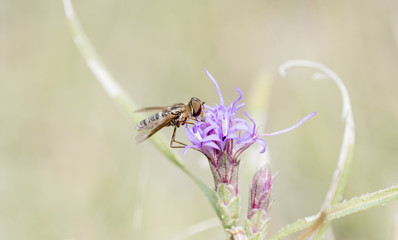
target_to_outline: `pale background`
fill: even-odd
[[[310,112],[318,111],[317,116],[295,131],[283,135],[266,138],[271,155],[271,167],[278,175],[275,185],[270,233],[274,233],[283,226],[305,216],[310,216],[318,211],[328,187],[338,156],[344,126],[341,120],[341,99],[337,87],[331,82],[310,80],[311,70],[290,70],[287,78],[281,78],[277,71],[279,65],[290,59],[302,58],[321,62],[337,72],[344,81],[350,93],[356,126],[356,149],[345,194],[346,199],[398,183],[398,93],[398,2],[393,0],[313,1],[205,1],[170,1],[82,0],[73,2],[82,24],[104,62],[117,80],[140,106],[187,102],[192,95],[203,99],[210,105],[218,104],[218,95],[202,69],[207,68],[218,81],[227,104],[237,98],[235,87],[241,88],[246,103],[256,85],[254,80],[263,74],[274,80],[268,107],[257,119],[268,117],[265,133],[290,126]],[[162,155],[149,142],[135,145],[135,124],[111,102],[86,66],[73,42],[63,11],[62,2],[54,0],[31,1],[23,0],[0,0],[0,239],[67,239],[80,240],[97,239],[173,239],[191,225],[216,216],[209,203],[194,183]],[[393,239],[397,229],[398,203],[393,203],[335,221],[333,227],[335,239]],[[211,179],[201,154],[191,151],[183,157],[188,167],[211,185]],[[225,239],[220,226],[187,239]],[[241,166],[242,198],[246,198],[248,181],[247,164]],[[133,222],[138,202],[143,202],[141,227]],[[180,140],[186,141],[183,131],[179,131]],[[168,128],[161,133],[168,137],[171,132]],[[248,158],[247,154],[242,156],[243,163]],[[262,157],[255,153],[249,156]]]

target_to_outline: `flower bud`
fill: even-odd
[[[271,195],[272,185],[276,175],[271,176],[271,171],[268,165],[266,165],[256,172],[253,178],[252,186],[250,192],[248,215],[245,224],[246,232],[250,239],[264,239],[266,234],[267,227],[269,219],[269,212],[272,200]]]

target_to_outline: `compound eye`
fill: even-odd
[[[202,110],[202,105],[199,101],[195,100],[191,100],[191,105],[192,113],[193,117],[197,117],[201,114]]]

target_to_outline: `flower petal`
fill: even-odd
[[[193,145],[189,145],[185,147],[183,151],[183,156],[186,154],[187,150],[192,148],[193,149],[200,151],[202,151],[200,149]]]
[[[233,102],[230,106],[231,109],[235,109],[234,108],[237,102],[239,102],[242,98],[243,96],[242,91],[238,88],[235,89],[238,91],[238,92],[240,96],[239,95],[238,99]]]
[[[207,136],[202,139],[202,142],[215,141],[221,141],[221,139],[216,135],[209,135]]]
[[[261,136],[271,136],[280,134],[291,131],[292,130],[296,128],[312,117],[316,114],[316,112],[312,112],[312,113],[306,116],[297,123],[294,125],[290,127],[283,130],[278,131],[266,134],[261,134]]]
[[[213,142],[207,142],[202,145],[205,146],[213,148],[219,150],[221,150],[219,146]]]
[[[200,141],[193,132],[194,131],[190,129],[188,125],[188,123],[185,128],[185,131],[188,138],[194,145],[198,145],[200,142]]]
[[[257,138],[255,142],[262,146],[263,147],[261,151],[260,152],[260,153],[264,153],[266,150],[266,144],[265,140],[261,138]]]
[[[208,71],[206,68],[205,71],[208,76],[214,84],[215,85],[219,96],[221,106],[222,105],[224,105],[224,103],[222,95],[219,87],[217,82],[214,78]]]

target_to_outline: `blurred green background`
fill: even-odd
[[[244,100],[265,107],[260,113],[250,112],[258,121],[263,133],[287,128],[312,111],[318,111],[317,116],[298,129],[287,134],[266,138],[273,171],[278,173],[274,188],[270,234],[299,218],[315,214],[319,209],[326,193],[337,161],[344,128],[341,118],[341,99],[337,87],[330,81],[310,81],[311,70],[291,69],[286,79],[278,76],[277,67],[287,60],[299,58],[319,61],[338,73],[345,83],[351,96],[356,127],[356,149],[345,193],[346,199],[398,183],[398,44],[398,2],[393,0],[313,1],[178,1],[74,0],[74,7],[87,34],[110,71],[125,89],[140,106],[162,105],[188,101],[194,95],[211,106],[219,102],[216,90],[203,71],[206,67],[218,81],[227,104],[239,96],[233,88],[238,87],[244,92]],[[213,209],[194,183],[147,142],[137,145],[135,141],[135,124],[111,102],[85,64],[73,42],[61,1],[0,0],[0,239],[177,239],[189,226],[215,217]],[[398,203],[393,203],[343,218],[333,223],[333,235],[338,239],[398,239]],[[183,158],[188,167],[211,185],[211,177],[205,161],[199,153],[190,151]],[[251,175],[248,157],[264,158],[254,150],[242,156],[241,175],[241,191],[245,200]],[[225,239],[222,227],[216,227],[186,239]],[[253,98],[253,89],[258,90],[260,86],[265,86],[263,98]],[[180,130],[177,136],[185,142],[184,131]],[[170,128],[159,133],[170,137]]]

